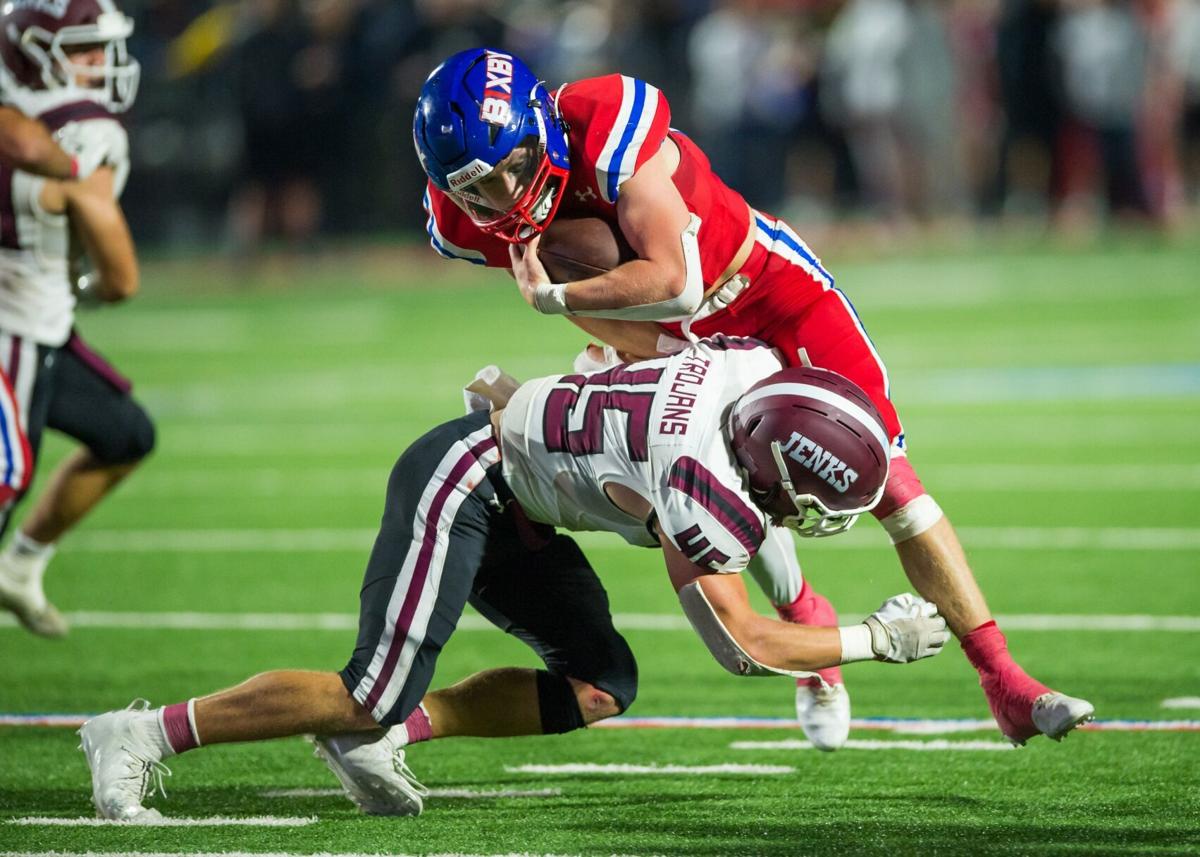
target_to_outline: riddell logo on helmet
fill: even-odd
[[[488,52],[486,62],[486,72],[487,78],[483,94],[483,99],[480,109],[480,120],[503,127],[509,123],[511,116],[511,108],[513,69],[513,60],[510,55]]]
[[[856,471],[847,467],[846,463],[810,439],[794,431],[786,444],[782,448],[782,452],[829,484],[838,492],[844,494],[857,479],[858,475]]]

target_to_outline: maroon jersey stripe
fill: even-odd
[[[81,121],[93,119],[114,119],[121,121],[118,117],[96,102],[84,100],[82,101],[69,103],[40,114],[37,118],[45,124],[51,131],[55,131],[67,124],[74,121]]]
[[[737,539],[752,557],[756,553],[765,536],[759,515],[696,460],[682,455],[673,465],[668,480],[668,487],[681,491],[696,501]]]

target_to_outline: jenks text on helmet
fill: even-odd
[[[812,472],[825,481],[837,491],[844,494],[858,478],[858,472],[847,467],[846,463],[807,437],[794,431],[782,449],[783,453]]]

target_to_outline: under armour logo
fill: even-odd
[[[591,199],[595,199],[596,195],[592,188],[588,187],[583,190],[576,190],[575,193],[577,200],[581,203],[585,202]]]

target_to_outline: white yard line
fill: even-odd
[[[132,554],[159,553],[225,553],[368,552],[378,532],[374,528],[222,529],[90,530],[74,533],[64,547],[74,552]],[[1200,551],[1200,528],[1144,527],[1140,528],[1030,527],[963,526],[957,530],[967,550],[994,549],[1029,551],[1092,549],[1110,551]],[[820,549],[880,549],[888,547],[885,534],[876,528],[858,528],[849,534],[821,541]],[[578,533],[573,536],[585,549],[626,548],[618,537],[605,533]]]
[[[8,820],[8,824],[26,826],[96,827],[100,826],[141,827],[218,827],[237,826],[260,827],[300,827],[315,824],[318,820],[316,816],[300,817],[257,816],[247,817],[232,817],[220,816],[195,818],[189,817],[158,817],[151,820],[119,821],[90,817],[27,816]]]
[[[147,472],[123,487],[117,497],[124,502],[140,502],[150,498],[199,498],[235,493],[240,497],[326,498],[332,495],[382,499],[388,468],[382,467],[313,468],[302,471],[267,467],[239,468],[235,471],[183,468]],[[1200,465],[1031,465],[979,464],[922,467],[922,480],[939,490],[992,494],[1042,492],[1083,493],[1093,494],[1100,490],[1151,491],[1200,489]],[[272,451],[279,453],[281,445],[275,444]]]
[[[846,741],[842,749],[855,750],[963,751],[1003,751],[1016,749],[1011,743],[995,741],[950,741],[942,739],[927,741],[903,740],[894,741],[850,739]],[[730,744],[731,749],[742,750],[810,750],[814,748],[810,742],[796,739],[775,741],[737,741]]]
[[[351,631],[357,628],[358,616],[350,613],[231,613],[184,611],[144,612],[115,611],[70,611],[65,614],[67,621],[75,628],[220,631],[229,630],[258,631]],[[1009,630],[1054,631],[1200,632],[1200,616],[1051,614],[1002,614],[997,617],[998,624]],[[678,614],[615,613],[613,619],[618,628],[628,631],[690,631],[691,627],[686,618]],[[460,631],[499,631],[489,621],[474,613],[465,613],[456,627]],[[0,628],[16,628],[16,620],[9,613],[0,613]]]
[[[795,767],[778,765],[725,764],[696,766],[674,765],[603,764],[597,763],[569,763],[565,764],[528,764],[516,766],[505,766],[505,771],[513,773],[554,774],[654,775],[706,776],[716,774],[753,775],[781,775],[795,772]]]
[[[786,718],[740,717],[711,717],[707,718],[671,717],[633,717],[623,716],[592,724],[592,728],[621,728],[644,729],[671,728],[696,729],[796,729],[801,728],[796,720]],[[851,719],[851,729],[886,731],[905,734],[942,734],[993,730],[997,728],[995,721],[988,719],[929,719],[876,717]],[[1157,720],[1101,719],[1082,724],[1078,728],[1085,731],[1142,732],[1200,732],[1200,720]]]
[[[1162,701],[1161,707],[1168,709],[1200,709],[1200,697],[1187,697],[1169,698]]]
[[[544,797],[557,797],[562,795],[562,789],[556,788],[530,789],[497,789],[485,790],[458,788],[433,788],[428,791],[427,798],[441,798],[475,800]],[[344,795],[343,789],[334,788],[293,788],[291,789],[273,789],[260,792],[260,797],[273,798],[339,797]]]

